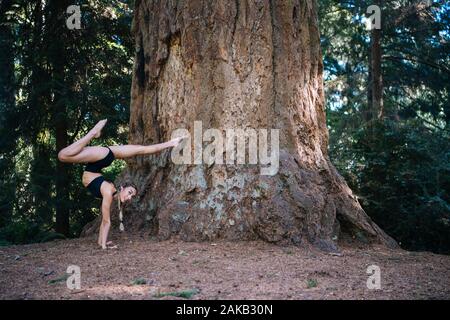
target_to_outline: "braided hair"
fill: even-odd
[[[124,230],[123,219],[122,204],[120,200],[120,197],[118,197],[118,201],[119,217],[120,223],[119,230],[123,232]],[[121,189],[128,188],[126,187],[131,187],[135,189],[137,195],[137,190],[138,190],[135,184],[131,182],[127,181],[120,185]]]

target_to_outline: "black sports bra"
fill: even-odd
[[[104,181],[106,181],[110,183],[112,183],[112,182],[105,180],[103,176],[99,176],[91,181],[88,185],[87,188],[91,193],[93,195],[97,198],[102,199],[103,197],[101,193],[101,186]],[[116,187],[116,191],[113,194],[113,196],[117,194],[118,192]]]

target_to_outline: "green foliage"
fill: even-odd
[[[330,135],[330,157],[359,198],[364,209],[375,222],[405,248],[413,250],[428,250],[441,253],[450,253],[450,234],[449,223],[450,215],[449,156],[450,74],[449,37],[450,5],[443,1],[431,1],[429,6],[425,2],[396,0],[383,3],[381,8],[382,20],[381,42],[382,52],[383,93],[385,114],[383,118],[371,120],[365,116],[372,111],[369,100],[371,85],[369,80],[370,52],[370,32],[365,30],[363,22],[366,10],[374,2],[355,0],[343,2],[331,0],[320,1],[320,21],[324,59],[327,118]]]
[[[8,246],[12,245],[12,243],[2,239],[0,239],[0,247],[4,246]]]
[[[126,165],[125,161],[121,160],[115,160],[110,166],[104,169],[103,174],[105,178],[106,179],[110,181],[114,181],[116,178],[122,171],[125,167]]]
[[[155,297],[160,298],[166,296],[172,296],[184,298],[189,299],[194,295],[199,293],[200,292],[198,289],[194,288],[194,289],[176,292],[172,292],[160,293],[154,295]]]
[[[65,274],[55,279],[50,280],[49,279],[48,284],[52,285],[67,281],[68,277],[69,279],[69,274]]]
[[[50,230],[43,230],[42,225],[38,223],[30,221],[19,221],[11,223],[4,227],[0,228],[0,241],[3,245],[18,244],[24,244],[32,242],[45,242],[54,240],[59,239],[65,239],[64,235],[56,233]]]
[[[71,2],[66,0],[30,1],[17,0],[0,3],[0,139],[0,231],[0,240],[3,244],[37,242],[60,238],[54,231],[58,210],[68,217],[70,226],[69,237],[78,236],[83,226],[99,213],[99,201],[93,198],[81,184],[82,164],[58,166],[57,153],[59,149],[82,137],[99,119],[108,118],[108,126],[104,129],[102,138],[95,140],[93,144],[104,145],[125,144],[127,138],[133,50],[130,29],[131,25],[133,1],[123,0],[77,1],[81,7],[82,21],[80,30],[70,30],[65,27],[66,8]],[[106,179],[114,180],[124,164],[118,161],[106,173]],[[56,188],[57,181],[63,181],[64,188]]]
[[[22,221],[20,222],[12,223],[0,229],[0,239],[6,242],[12,243],[16,243],[20,244],[25,243],[30,239],[36,239],[40,232],[39,227],[36,223]]]
[[[131,283],[131,285],[144,285],[148,282],[145,279],[141,278],[136,278],[138,279],[134,279]]]
[[[308,289],[317,287],[318,283],[316,279],[307,279],[307,287]]]
[[[361,198],[361,203],[370,216],[389,234],[393,235],[405,248],[417,250],[431,250],[450,254],[450,141],[446,135],[427,129],[419,121],[397,122],[386,120],[360,129],[353,135],[354,141],[349,147],[354,154],[351,160],[345,166],[351,168],[351,177],[352,186]]]

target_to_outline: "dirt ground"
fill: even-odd
[[[0,247],[0,299],[307,299],[450,299],[450,256],[439,255],[426,252],[411,252],[400,250],[391,250],[381,247],[341,246],[341,255],[324,253],[313,248],[282,247],[262,242],[214,242],[196,243],[184,242],[176,239],[160,242],[139,237],[120,235],[113,239],[119,245],[118,249],[105,251],[97,247],[94,238],[63,240],[40,244]],[[81,289],[69,290],[66,283],[67,269],[71,265],[78,265],[81,271]],[[378,265],[381,273],[381,289],[367,289],[368,276],[367,268],[371,265]]]

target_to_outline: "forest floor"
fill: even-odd
[[[325,253],[313,248],[283,247],[259,241],[247,242],[213,242],[195,243],[178,240],[157,241],[117,234],[113,239],[118,245],[119,249],[101,250],[93,237],[17,246],[0,247],[0,299],[307,299],[450,299],[450,256],[440,255],[427,252],[410,252],[402,250],[392,250],[376,246],[367,247],[342,245],[340,255]],[[71,265],[79,265],[81,273],[81,289],[69,290],[66,283],[67,268]],[[380,268],[381,289],[368,289],[367,281],[370,276],[366,269],[373,264]]]

